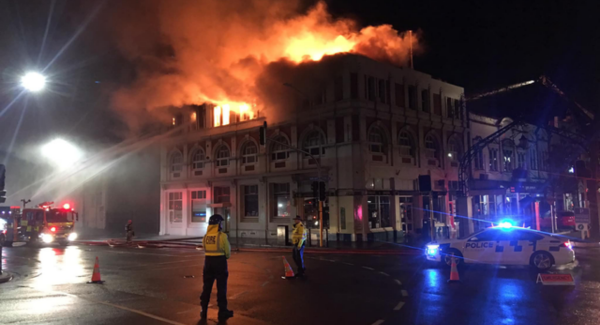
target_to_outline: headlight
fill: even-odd
[[[54,237],[52,235],[48,234],[43,234],[42,233],[41,238],[44,243],[51,243],[54,239]]]
[[[430,244],[426,246],[426,254],[430,256],[434,256],[438,253],[439,247],[439,245],[435,244]]]
[[[73,232],[69,234],[68,239],[69,241],[73,241],[77,239],[78,235],[77,233]]]

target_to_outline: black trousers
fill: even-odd
[[[203,290],[201,296],[200,295],[201,306],[203,310],[207,310],[213,285],[216,279],[217,285],[217,301],[220,312],[227,310],[227,285],[228,273],[227,260],[225,256],[206,256],[203,272]]]
[[[303,242],[302,247],[298,248],[297,245],[294,245],[293,252],[293,258],[297,267],[297,272],[301,274],[304,273],[304,267],[303,254],[305,246]]]

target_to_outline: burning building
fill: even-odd
[[[286,103],[275,110],[257,110],[253,107],[233,110],[227,104],[190,106],[176,111],[169,121],[179,131],[163,142],[161,156],[161,211],[160,234],[201,236],[205,233],[209,216],[218,212],[226,218],[225,229],[233,237],[273,241],[278,225],[291,225],[294,217],[299,215],[306,219],[309,226],[317,226],[314,184],[320,174],[325,183],[325,226],[330,240],[358,241],[377,240],[401,240],[403,233],[419,233],[431,210],[435,212],[437,221],[444,226],[454,222],[443,213],[455,211],[453,191],[458,187],[457,171],[469,131],[463,104],[464,89],[409,68],[393,66],[359,55],[339,55],[330,58],[330,63],[313,63],[319,73],[309,73],[301,80],[291,78],[271,87],[269,91],[279,93],[280,103]],[[259,145],[259,126],[268,121],[267,146]]]

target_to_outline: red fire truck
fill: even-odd
[[[6,221],[4,228],[0,237],[0,243],[4,246],[12,246],[12,242],[24,242],[36,244],[41,243],[49,244],[55,242],[61,245],[66,245],[70,242],[76,240],[75,223],[78,219],[78,215],[69,203],[65,203],[61,208],[52,208],[53,202],[44,202],[36,208],[25,208],[21,213],[20,209],[11,209],[10,217]]]

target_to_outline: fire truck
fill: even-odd
[[[32,244],[48,244],[56,242],[60,245],[66,246],[68,243],[77,239],[77,234],[75,231],[75,222],[78,221],[78,214],[70,204],[66,203],[61,207],[57,208],[52,207],[53,202],[44,202],[36,208],[26,208],[22,210],[18,207],[11,207],[10,212],[3,218],[4,222],[0,236],[0,244],[4,246],[12,246],[13,242],[24,242]]]

